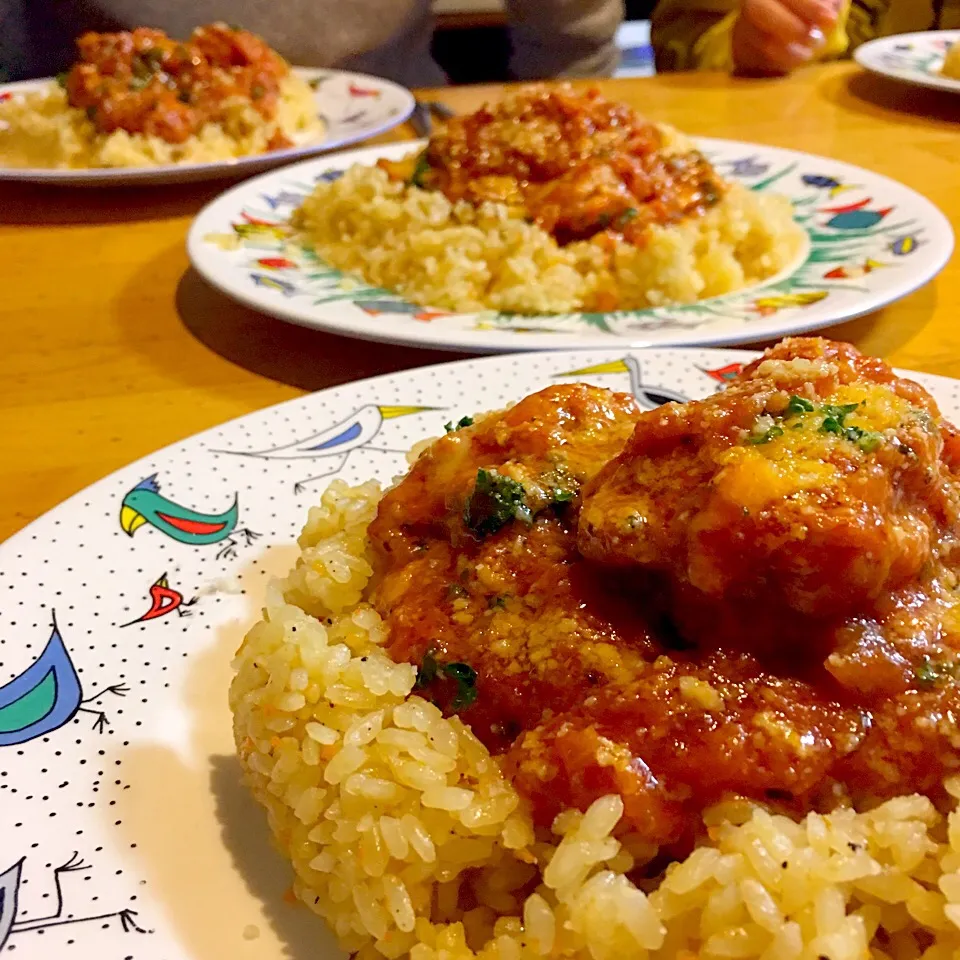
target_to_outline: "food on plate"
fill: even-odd
[[[230,695],[238,752],[246,775],[295,871],[295,895],[329,922],[345,948],[371,958],[522,960],[535,957],[614,958],[953,958],[960,947],[960,729],[960,616],[958,534],[960,439],[925,389],[847,345],[812,338],[782,341],[712,397],[641,413],[631,396],[582,383],[546,388],[499,412],[450,421],[446,435],[419,445],[406,475],[389,489],[334,481],[308,516],[295,569],[269,588],[264,615],[241,645]]]
[[[960,43],[954,42],[948,48],[942,69],[943,75],[949,78],[960,80]]]
[[[795,262],[806,247],[806,234],[793,220],[791,204],[785,197],[751,190],[721,177],[702,153],[678,131],[652,122],[595,91],[581,94],[568,87],[532,86],[508,95],[502,102],[450,120],[421,151],[396,162],[382,160],[374,167],[355,165],[339,180],[319,183],[294,217],[306,240],[326,262],[425,305],[464,311],[490,309],[528,313],[629,309],[688,302],[737,290],[768,278]]]
[[[317,115],[312,90],[264,41],[250,32],[221,23],[197,27],[188,41],[176,41],[159,30],[144,28],[118,33],[86,33],[77,42],[79,61],[44,90],[15,95],[0,105],[0,162],[3,166],[69,168],[120,167],[219,161],[281,149],[302,140],[321,138],[324,127]]]

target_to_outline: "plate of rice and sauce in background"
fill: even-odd
[[[220,196],[198,214],[187,243],[193,265],[212,285],[248,306],[294,323],[367,339],[475,351],[751,342],[818,328],[877,309],[915,290],[942,270],[953,248],[953,232],[943,213],[918,193],[875,173],[834,160],[767,146],[709,139],[694,140],[594,91],[531,86],[468,115],[453,117],[426,142],[375,147],[315,160],[259,177]]]
[[[443,364],[342,385],[245,416],[142,459],[81,492],[0,546],[0,636],[14,644],[0,691],[1,808],[0,953],[21,958],[194,960],[356,956],[364,960],[687,960],[952,960],[960,949],[960,555],[960,381],[901,373],[843,343],[794,337],[759,355],[732,350],[552,351]]]
[[[415,107],[412,93],[386,80],[345,71],[291,67],[255,34],[221,22],[197,28],[187,41],[172,40],[159,30],[144,28],[122,33],[86,34],[77,41],[79,60],[58,78],[0,85],[0,179],[80,186],[190,182],[256,172],[316,153],[336,149],[377,135],[405,121]]]
[[[960,30],[940,30],[882,37],[863,44],[854,51],[854,59],[865,69],[888,78],[912,84],[960,94]]]

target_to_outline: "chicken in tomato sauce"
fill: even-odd
[[[419,155],[397,162],[382,160],[378,164],[394,178],[444,194],[451,202],[464,201],[477,205],[487,202],[504,203],[514,215],[525,217],[555,238],[561,245],[580,240],[619,237],[638,245],[651,225],[665,226],[702,214],[720,201],[726,186],[706,158],[691,146],[672,144],[665,130],[644,118],[627,105],[608,100],[595,90],[581,94],[568,87],[536,87],[524,89],[499,103],[450,120]]]
[[[562,810],[615,792],[625,801],[623,828],[652,843],[681,850],[693,840],[705,808],[728,797],[745,797],[797,814],[919,791],[935,797],[960,751],[960,614],[957,573],[960,441],[926,390],[850,347],[818,339],[794,339],[776,346],[718,395],[641,414],[632,397],[583,384],[550,387],[497,414],[454,422],[382,501],[369,533],[377,564],[373,602],[386,621],[390,656],[418,664],[418,692],[463,720],[496,755],[542,825]]]
[[[108,134],[118,130],[155,136],[172,144],[182,144],[208,123],[220,121],[228,104],[247,100],[266,121],[276,117],[281,81],[290,73],[287,63],[254,33],[220,23],[197,27],[188,41],[173,40],[160,30],[140,28],[130,32],[84,34],[77,42],[80,60],[61,78],[70,106],[85,110],[98,132]],[[290,145],[280,132],[269,146],[274,149]]]

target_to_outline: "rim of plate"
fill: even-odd
[[[13,544],[56,513],[67,508],[90,490],[141,464],[145,464],[183,447],[254,418],[300,404],[311,399],[353,390],[368,395],[375,395],[377,385],[406,376],[417,380],[441,369],[482,369],[512,362],[519,359],[511,353],[497,353],[434,363],[376,375],[346,382],[312,391],[236,416],[161,447],[113,470],[67,497],[0,542],[0,564]],[[763,350],[731,345],[690,344],[686,345],[659,345],[636,348],[623,343],[615,346],[529,351],[523,352],[523,359],[533,361],[538,357],[554,360],[568,358],[575,364],[580,355],[600,353],[620,357],[626,352],[642,350],[645,362],[658,363],[660,354],[676,354],[683,356],[706,353],[716,355],[718,360],[735,354],[746,362],[762,355]],[[960,384],[960,378],[895,367],[896,374],[915,380],[929,389],[930,384]],[[594,376],[586,375],[575,379],[591,383]],[[960,420],[960,399],[956,417]],[[336,472],[329,476],[336,479]]]
[[[839,174],[866,175],[872,184],[903,194],[928,227],[937,230],[941,240],[932,259],[926,259],[888,292],[875,291],[839,310],[809,308],[790,319],[755,319],[729,330],[696,329],[668,331],[666,336],[559,333],[549,344],[541,332],[512,334],[509,330],[498,331],[444,330],[442,320],[392,329],[372,317],[361,319],[319,315],[309,306],[300,306],[241,281],[241,271],[217,259],[220,252],[204,239],[240,216],[243,196],[258,197],[276,181],[302,176],[319,163],[327,169],[345,169],[354,164],[385,157],[395,159],[424,146],[422,140],[345,151],[329,157],[316,158],[268,172],[230,188],[203,207],[192,222],[187,239],[188,256],[194,268],[213,288],[249,308],[293,324],[362,340],[454,351],[465,350],[482,353],[555,350],[695,346],[721,346],[756,343],[788,334],[804,333],[832,326],[877,310],[922,288],[943,270],[953,253],[955,241],[953,229],[945,214],[923,194],[891,178],[850,163],[790,149],[718,138],[697,137],[694,141],[706,150],[739,148],[763,152],[772,157],[823,166]],[[698,302],[702,304],[719,303],[768,286],[777,278],[771,278],[754,287]]]
[[[86,764],[86,757],[107,754],[111,776],[102,780],[104,791],[96,801],[101,810],[90,810],[96,803],[73,803],[77,797],[89,798],[88,780],[99,786],[104,773],[95,773],[96,759],[85,769],[83,783],[60,782],[71,789],[67,797],[45,805],[29,795],[13,801],[23,809],[22,831],[5,836],[14,870],[25,863],[32,868],[31,881],[36,875],[35,863],[48,859],[52,847],[69,837],[62,849],[64,858],[74,851],[66,866],[97,871],[95,916],[67,914],[66,922],[77,922],[87,934],[77,940],[76,948],[63,954],[82,960],[98,960],[105,956],[145,956],[167,960],[200,960],[208,955],[204,943],[190,937],[191,923],[209,923],[209,917],[197,916],[194,888],[178,874],[174,886],[158,877],[158,849],[170,846],[179,872],[183,847],[170,836],[170,822],[184,815],[198,799],[204,802],[215,795],[206,765],[195,762],[189,772],[189,793],[176,793],[174,803],[163,793],[169,769],[158,763],[156,752],[148,754],[152,763],[135,767],[135,772],[120,769],[121,759],[132,759],[124,750],[129,746],[135,759],[138,751],[160,748],[180,760],[200,744],[210,744],[208,724],[192,722],[218,716],[216,737],[229,730],[229,711],[225,697],[198,699],[192,686],[201,670],[205,682],[215,674],[218,685],[222,681],[221,664],[213,671],[208,662],[199,668],[196,662],[214,651],[223,653],[219,630],[249,629],[266,585],[263,575],[245,580],[251,598],[227,597],[222,605],[212,592],[200,592],[201,604],[196,617],[177,627],[178,617],[166,627],[164,651],[174,651],[163,661],[162,642],[149,635],[138,635],[143,643],[106,647],[111,640],[121,641],[116,631],[142,621],[122,622],[120,602],[131,598],[131,583],[146,585],[160,569],[169,569],[178,589],[196,581],[210,587],[248,568],[241,559],[211,561],[210,556],[188,551],[182,568],[161,566],[167,559],[156,543],[135,553],[126,549],[127,539],[120,540],[120,547],[100,543],[111,523],[115,524],[122,491],[132,479],[156,470],[164,479],[172,474],[175,482],[186,482],[183,468],[197,469],[188,458],[200,453],[211,458],[203,464],[203,477],[224,471],[226,488],[240,488],[240,474],[231,478],[229,470],[218,472],[216,456],[224,451],[216,449],[230,431],[247,438],[251,435],[240,428],[246,423],[269,435],[276,421],[280,432],[284,432],[284,419],[275,417],[280,410],[296,411],[305,428],[315,429],[317,415],[342,418],[344,410],[380,397],[416,395],[418,387],[426,387],[442,402],[472,402],[464,398],[485,396],[484,381],[493,376],[513,402],[561,377],[572,379],[571,369],[611,358],[624,359],[624,348],[615,350],[544,351],[533,355],[503,355],[446,362],[380,375],[316,391],[236,417],[161,448],[110,473],[75,493],[0,544],[0,573],[16,584],[19,607],[3,611],[0,618],[4,631],[30,616],[45,620],[38,639],[24,629],[24,641],[44,640],[54,605],[64,620],[71,616],[79,619],[71,634],[65,630],[62,644],[85,659],[76,671],[83,675],[84,694],[103,686],[103,674],[96,674],[95,663],[103,658],[100,668],[128,664],[122,657],[149,657],[150,663],[140,661],[149,671],[148,675],[128,666],[118,667],[122,681],[132,687],[137,677],[150,676],[154,685],[139,691],[147,696],[120,721],[114,721],[115,729],[129,740],[94,739],[88,732],[81,747],[80,730],[76,729],[78,749],[72,748],[74,727],[67,732],[68,720],[42,734],[50,746],[40,744],[40,732],[24,741],[7,744],[10,749],[36,743],[38,750],[59,758],[61,746],[65,754],[62,776],[67,777],[74,763]],[[254,806],[243,791],[252,820],[232,809],[227,813],[207,805],[196,809],[197,837],[202,837],[218,855],[204,862],[200,876],[214,885],[214,893],[200,899],[205,906],[213,902],[229,911],[230,933],[242,945],[250,919],[268,924],[280,943],[276,952],[262,941],[244,947],[242,956],[277,959],[290,953],[274,910],[282,901],[282,890],[289,885],[290,865],[279,857],[264,866],[264,875],[273,873],[283,887],[269,881],[255,886],[249,883],[251,864],[249,858],[239,860],[223,826],[228,822],[235,828],[239,822],[254,824],[259,832],[255,848],[266,853],[267,821],[263,811]],[[684,381],[686,390],[696,370],[701,388],[695,396],[708,396],[726,365],[748,361],[759,354],[754,350],[670,347],[638,353],[646,382],[651,383],[662,377],[665,386],[673,378]],[[295,516],[296,531],[304,524],[311,503],[317,502],[318,496],[298,501],[293,493],[287,494],[289,510],[275,515],[255,553],[261,563],[269,548],[293,546],[297,533],[289,531],[289,519]],[[960,410],[960,381],[937,375],[899,371],[915,378],[932,392],[949,417]],[[324,946],[333,939],[322,918],[303,913],[310,927],[309,944],[320,956],[345,957],[337,948]],[[16,782],[22,793],[40,793],[41,775],[49,774],[47,770],[25,769],[30,761],[11,757],[11,771],[18,775]],[[58,536],[68,529],[74,537],[93,537],[103,555],[83,565],[85,547],[72,540],[60,550],[52,550]],[[17,955],[38,959],[52,956],[44,937],[24,941]],[[38,646],[16,644],[23,622],[10,638],[15,640],[17,668],[26,660],[27,669],[38,660]],[[382,452],[393,455],[393,460],[382,467],[361,466],[359,475],[386,481],[391,467],[401,456],[400,451],[379,448]],[[131,817],[134,808],[150,811],[143,798],[149,793],[155,803],[169,808],[168,820],[159,823],[151,816]],[[159,692],[160,663],[177,663],[189,654],[188,671],[167,673],[169,692]],[[246,481],[247,492],[257,487],[277,493],[277,482],[266,469]],[[455,410],[449,407],[419,407],[418,412],[430,411],[436,422],[416,429],[424,437]],[[86,599],[82,608],[78,597],[96,593],[115,601],[113,610]],[[547,369],[531,370],[519,385],[511,374],[520,364],[525,371],[538,359]],[[326,484],[352,471],[343,463],[323,480]],[[105,569],[115,564],[120,553],[128,560],[128,569]],[[48,820],[52,808],[63,813],[64,807],[73,812],[55,821]],[[128,913],[136,934],[127,929],[127,923],[110,923]],[[30,888],[29,910],[41,902],[34,887]],[[605,374],[583,376],[587,382],[603,383]],[[0,856],[0,871],[9,876],[7,857]],[[64,605],[76,599],[78,611],[70,615]],[[273,508],[262,502],[258,522]],[[82,534],[91,512],[99,519]],[[102,810],[109,796],[115,796],[108,807],[112,812],[105,816]],[[132,822],[117,834],[111,832],[129,818]],[[60,913],[36,917],[38,921],[57,919]],[[25,927],[21,932],[44,933],[43,928]],[[137,939],[143,933],[157,936],[157,940]],[[129,909],[107,913],[120,904],[126,904]],[[54,783],[61,778],[61,770],[53,769]],[[186,902],[192,919],[184,923]],[[438,381],[435,373],[442,370],[448,375]],[[53,860],[45,865],[47,882],[52,864]],[[190,730],[176,726],[183,718]],[[237,770],[236,790],[243,790]],[[98,628],[87,630],[87,639],[82,641],[84,627]],[[7,919],[17,920],[17,907]],[[50,767],[57,767],[60,761],[51,758]],[[7,666],[12,666],[5,655],[0,660]],[[90,902],[80,897],[80,905],[86,907]],[[36,854],[32,851],[41,844],[45,848]],[[119,791],[131,788],[134,792],[124,795]],[[107,503],[111,513],[100,513]],[[86,923],[93,918],[104,923]],[[241,957],[240,947],[232,954]],[[116,775],[115,787],[108,786]],[[122,795],[128,798],[115,805]],[[250,915],[239,911],[258,911]],[[74,839],[84,833],[83,841]],[[137,703],[133,695],[128,702]]]
[[[952,93],[960,93],[960,80],[918,69],[889,67],[875,58],[891,52],[896,45],[910,42],[939,40],[943,40],[954,43],[960,42],[960,30],[940,30],[938,31],[925,31],[880,37],[863,44],[854,50],[854,59],[863,68],[875,74],[903,82]]]
[[[245,413],[191,434],[118,467],[67,497],[0,542],[0,564],[9,549],[36,526],[69,507],[92,489],[113,479],[120,474],[219,432],[241,424],[247,420],[302,403],[309,399],[351,390],[374,395],[379,384],[401,377],[422,378],[437,370],[451,368],[483,368],[511,362],[511,353],[494,353],[488,355],[443,361],[363,378],[312,391]],[[662,353],[690,354],[707,352],[726,357],[734,353],[748,360],[760,356],[762,350],[694,344],[681,346],[657,345],[645,350],[647,360]],[[524,352],[524,359],[535,359],[539,354],[552,360],[569,356],[575,364],[577,355],[602,353],[619,356],[631,349],[626,343],[602,348],[576,348]],[[960,382],[945,376],[906,371],[908,375],[948,382]],[[578,378],[589,381],[590,377]]]
[[[167,164],[145,167],[63,169],[7,167],[0,165],[0,181],[20,181],[69,186],[117,186],[193,182],[204,180],[233,177],[256,172],[338,150],[386,132],[406,121],[414,111],[416,100],[410,90],[390,80],[366,74],[329,68],[294,67],[290,69],[308,82],[320,76],[339,80],[346,84],[368,84],[396,99],[396,111],[379,122],[318,142],[294,146],[285,149],[226,160],[184,164]],[[54,77],[37,79],[0,84],[0,94],[36,91],[55,81]],[[315,96],[323,97],[322,87]]]

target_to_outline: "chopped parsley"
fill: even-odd
[[[56,76],[56,82],[61,88],[66,89],[69,71],[61,71]]]
[[[418,157],[412,174],[409,183],[414,186],[421,187],[425,187],[425,176],[430,170],[430,164],[428,159],[426,149]]]
[[[492,596],[488,598],[488,608],[493,609],[495,608],[500,609],[505,609],[507,601],[506,596]]]
[[[447,595],[449,599],[453,599],[462,598],[468,596],[468,592],[464,586],[457,582],[452,582],[448,584],[447,591]]]
[[[474,424],[474,419],[469,416],[463,416],[460,420],[455,423],[451,420],[444,424],[444,430],[448,433],[470,426]]]
[[[857,402],[845,404],[825,404],[817,408],[809,399],[792,394],[781,419],[799,417],[815,411],[822,416],[818,432],[837,436],[852,443],[865,453],[873,452],[882,444],[884,439],[881,433],[864,429],[860,427],[846,424],[846,418],[860,408],[861,404]],[[782,428],[777,422],[765,430],[760,427],[765,419],[761,417],[747,441],[752,444],[764,444],[784,434]],[[803,421],[790,424],[790,430],[802,429]],[[765,422],[771,422],[769,415]]]
[[[866,431],[856,427],[848,427],[846,430],[846,438],[857,445],[863,452],[868,453],[872,452],[878,448],[883,441],[883,435],[874,431]]]
[[[464,663],[456,662],[445,665],[443,669],[445,674],[457,682],[457,692],[451,704],[451,709],[455,712],[465,709],[474,703],[478,695],[476,684],[477,676],[475,669]]]
[[[478,469],[475,486],[464,507],[463,518],[465,526],[481,539],[499,530],[515,518],[528,524],[532,523],[532,513],[526,502],[526,493],[522,484],[493,470]]]
[[[96,119],[97,111],[97,107],[93,105],[87,107],[85,111],[87,116],[89,120],[93,121]]]
[[[450,704],[450,709],[455,712],[465,709],[474,703],[478,696],[476,671],[466,663],[460,662],[443,663],[437,659],[432,650],[428,650],[424,655],[422,663],[418,671],[414,689],[423,689],[430,686],[440,675],[456,682],[456,692]]]
[[[259,84],[254,84],[251,89],[251,99],[256,100],[261,99],[266,93],[266,88]]]
[[[784,432],[781,426],[775,424],[764,431],[752,433],[748,438],[748,442],[755,445],[759,445],[769,443],[774,439],[783,435]]]
[[[800,415],[804,413],[811,412],[815,409],[812,402],[802,397],[796,395],[792,395],[789,400],[786,412],[787,416]]]
[[[955,668],[954,664],[946,662],[932,660],[926,656],[923,661],[914,668],[914,674],[918,683],[921,687],[928,688],[935,686],[938,681],[954,676]]]
[[[824,419],[819,430],[825,433],[842,434],[846,417],[857,410],[860,405],[859,402],[841,405],[835,405],[827,404],[820,408],[824,415]]]
[[[431,649],[424,654],[421,665],[418,669],[414,689],[422,689],[428,686],[437,678],[439,665]]]
[[[553,503],[556,504],[565,504],[571,502],[575,496],[575,491],[563,488],[555,488],[552,495]]]
[[[623,211],[616,217],[615,224],[616,227],[620,228],[624,227],[639,215],[639,211],[633,207],[629,207]]]

